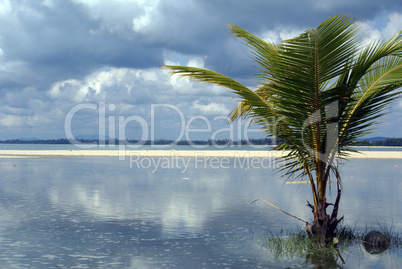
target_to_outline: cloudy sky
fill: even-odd
[[[178,64],[205,67],[235,78],[251,87],[255,83],[250,76],[255,71],[247,57],[247,49],[241,42],[230,35],[227,29],[227,23],[233,23],[265,39],[276,41],[296,36],[308,28],[314,28],[327,17],[341,12],[353,15],[367,26],[369,38],[388,38],[402,29],[402,2],[391,0],[292,0],[189,0],[108,0],[0,0],[0,140],[33,137],[48,139],[84,135],[105,135],[109,137],[155,139],[187,139],[232,138],[236,140],[245,130],[235,125],[229,126],[226,117],[236,104],[236,100],[228,90],[171,76],[160,67],[164,64]],[[402,100],[398,100],[390,107],[388,115],[382,118],[384,122],[372,136],[402,137]],[[246,130],[248,136],[260,136],[251,130]]]

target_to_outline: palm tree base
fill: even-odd
[[[326,245],[333,244],[334,240],[334,239],[337,235],[336,233],[339,220],[335,220],[337,221],[331,223],[329,220],[329,215],[325,215],[327,216],[322,220],[318,220],[314,221],[312,225],[308,224],[306,226],[306,230],[310,238],[315,242],[320,245]]]
[[[338,184],[338,192],[335,204],[330,204],[326,203],[326,199],[322,199],[317,202],[317,211],[309,202],[307,206],[312,207],[315,218],[313,224],[306,223],[306,231],[311,239],[318,244],[323,245],[333,244],[335,236],[337,238],[337,228],[338,224],[342,221],[343,217],[337,219],[339,203],[341,195],[341,190]],[[329,205],[333,205],[333,209],[330,217],[326,212],[326,209]]]

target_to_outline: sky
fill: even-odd
[[[247,120],[229,126],[227,116],[239,100],[227,89],[174,76],[160,67],[165,64],[175,64],[205,67],[236,79],[248,86],[254,87],[256,82],[252,75],[257,72],[249,59],[247,47],[228,32],[227,24],[233,23],[262,38],[275,42],[297,36],[307,29],[316,27],[328,17],[340,13],[346,13],[355,17],[367,28],[367,40],[391,37],[402,29],[402,2],[391,0],[376,1],[372,0],[248,0],[191,0],[187,1],[171,0],[59,0],[0,0],[0,140],[35,137],[40,139],[77,138],[83,135],[127,139],[169,139],[176,140],[257,138],[264,137],[255,126],[249,126]],[[381,118],[382,122],[370,136],[402,137],[402,98],[393,103],[388,109],[389,114]]]

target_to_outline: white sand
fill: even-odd
[[[0,158],[25,158],[68,157],[91,156],[129,156],[152,157],[194,157],[198,158],[207,157],[216,157],[239,158],[243,157],[256,158],[263,158],[280,157],[283,153],[279,151],[257,151],[235,150],[127,150],[123,151],[115,150],[0,150]],[[402,151],[363,151],[359,153],[351,153],[348,158],[383,158],[402,159]]]

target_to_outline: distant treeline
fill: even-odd
[[[251,139],[247,140],[233,141],[229,139],[215,140],[194,140],[188,141],[184,140],[178,141],[169,140],[165,140],[147,141],[143,142],[144,145],[169,145],[173,144],[178,145],[207,145],[211,146],[216,145],[222,146],[223,145],[272,145],[272,139]],[[141,141],[135,140],[128,140],[129,143],[136,144],[141,143]]]
[[[1,144],[71,144],[69,140],[67,139],[56,139],[38,140],[24,140],[16,139],[12,139],[10,140],[6,140],[0,141]]]
[[[363,145],[372,146],[402,146],[402,138],[387,138],[387,139],[379,141],[369,141],[365,140],[359,143],[359,144]]]
[[[274,141],[268,137],[264,139],[252,139],[236,141],[233,141],[229,139],[213,140],[193,140],[189,141],[183,140],[179,141],[169,140],[164,140],[164,139],[152,141],[150,140],[145,141],[135,140],[130,139],[125,141],[113,140],[104,140],[106,141],[95,139],[78,139],[75,141],[71,141],[67,139],[57,139],[35,140],[24,140],[16,139],[6,140],[0,141],[0,144],[72,144],[76,143],[91,144],[100,144],[105,145],[112,144],[117,145],[121,144],[152,145],[199,145],[212,146],[216,145],[221,146],[228,145],[226,146],[235,145],[251,145],[255,146],[262,145],[272,145]],[[373,141],[369,141],[365,140],[357,142],[356,145],[369,146],[402,146],[402,138],[388,138],[384,140]],[[280,142],[276,141],[276,144],[280,144]]]
[[[83,139],[78,139],[74,141],[71,141],[67,139],[57,139],[35,140],[25,140],[15,139],[0,141],[1,144],[73,144],[77,143],[90,144],[100,144],[104,145],[113,144],[117,145],[122,144],[152,145],[207,145],[211,146],[216,145],[220,146],[227,145],[272,145],[273,141],[272,139],[267,138],[265,139],[252,139],[236,141],[233,141],[229,139],[215,140],[193,140],[189,141],[183,140],[179,141],[169,140],[159,140],[153,141],[149,140],[145,141],[135,140],[130,140],[120,141],[116,139],[114,140]]]

